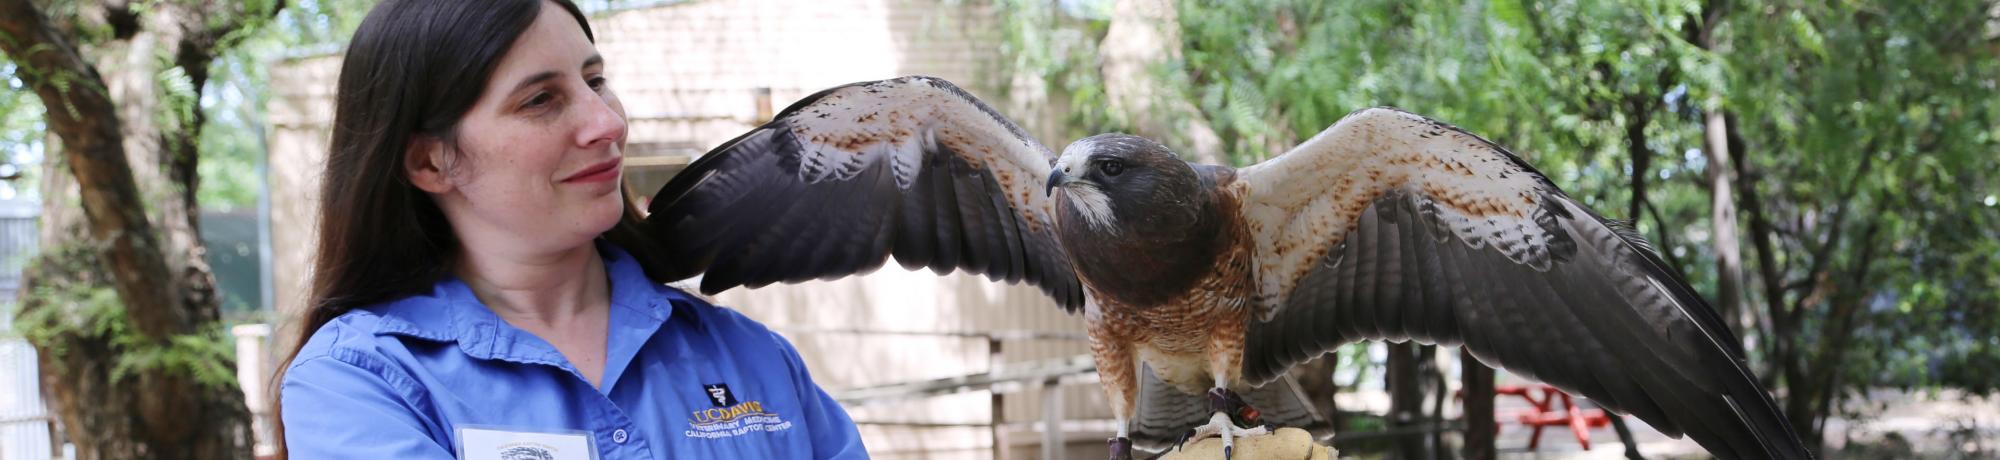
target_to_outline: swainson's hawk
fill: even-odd
[[[1097,366],[1121,429],[1112,454],[1128,455],[1132,440],[1155,447],[1206,421],[1204,434],[1241,435],[1230,418],[1257,413],[1278,424],[1298,423],[1303,414],[1283,377],[1289,367],[1351,341],[1382,340],[1465,346],[1479,361],[1580,394],[1670,434],[1691,436],[1718,457],[1806,458],[1809,453],[1746,365],[1737,341],[1714,310],[1664,266],[1642,238],[1572,199],[1520,158],[1485,139],[1422,116],[1383,108],[1356,111],[1289,152],[1242,169],[1185,163],[1164,145],[1143,138],[1114,134],[1084,137],[1055,155],[985,104],[944,80],[909,77],[837,87],[806,97],[767,123],[706,154],[657,193],[647,224],[664,245],[673,277],[702,276],[702,291],[841,277],[877,269],[892,255],[903,267],[960,270],[1037,285],[1063,308],[1084,314]]]

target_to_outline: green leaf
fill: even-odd
[[[1489,4],[1491,14],[1509,27],[1518,30],[1524,30],[1531,27],[1525,7],[1520,0],[1492,0]]]

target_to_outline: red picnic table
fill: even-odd
[[[1507,420],[1532,428],[1528,450],[1536,450],[1539,446],[1539,440],[1544,428],[1554,426],[1568,426],[1584,450],[1590,450],[1589,429],[1607,427],[1611,421],[1604,410],[1595,408],[1586,409],[1577,406],[1571,396],[1552,386],[1545,384],[1503,385],[1495,387],[1495,394],[1519,396],[1533,408],[1519,410],[1508,416],[1496,416],[1495,431],[1496,436]],[[1558,400],[1561,404],[1560,408],[1553,407]]]

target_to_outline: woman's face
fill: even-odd
[[[453,142],[421,141],[411,151],[410,174],[413,183],[433,195],[469,251],[544,252],[567,250],[584,245],[616,224],[625,206],[619,188],[622,174],[620,164],[626,133],[624,109],[605,82],[602,59],[576,20],[555,4],[545,3],[537,19],[515,42],[496,67],[477,102],[460,121]]]

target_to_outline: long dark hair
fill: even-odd
[[[430,197],[411,183],[404,167],[409,144],[420,135],[452,142],[459,122],[478,99],[494,69],[515,41],[541,14],[545,0],[388,0],[374,7],[359,26],[346,51],[339,76],[330,148],[322,180],[317,246],[304,318],[274,379],[271,395],[274,435],[283,457],[284,446],[280,399],[283,374],[305,342],[325,324],[353,309],[427,291],[451,270],[459,244],[448,221]],[[603,236],[628,250],[649,267],[652,252],[639,231],[640,212],[628,192],[623,219]],[[588,40],[595,41],[586,16],[569,0],[551,0],[579,22]]]

